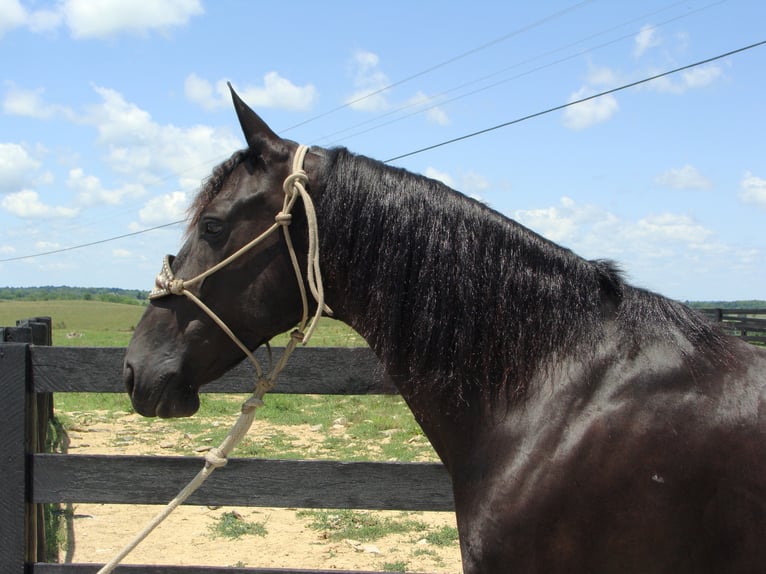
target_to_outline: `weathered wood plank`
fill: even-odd
[[[316,348],[309,347],[297,349],[280,375],[274,392],[282,393],[339,394],[365,394],[396,393],[393,387],[384,388],[382,369],[374,354],[367,348]],[[33,347],[31,351],[35,392],[125,392],[122,380],[122,370],[125,348],[113,348]],[[204,392],[221,393],[250,393],[254,384],[254,371],[250,363],[244,362],[219,379],[204,387]],[[259,349],[255,356],[265,365],[269,364],[265,349]],[[282,348],[273,348],[274,357],[278,357]]]
[[[224,468],[213,473],[203,487],[188,500],[191,505],[217,505],[314,508],[354,508],[384,510],[427,510],[450,511],[454,509],[450,479],[443,465],[436,463],[404,463],[242,459],[233,458]],[[202,459],[186,457],[76,455],[41,454],[32,456],[33,502],[57,502],[149,504],[166,504],[202,467]]]
[[[120,565],[114,570],[115,574],[217,574],[230,573],[253,574],[386,574],[382,572],[335,570],[329,570],[282,568],[245,568],[202,566],[175,566],[153,565]],[[94,564],[51,564],[37,563],[32,565],[31,573],[36,574],[96,574],[102,565]]]
[[[0,403],[3,409],[3,414],[0,418],[0,460],[2,464],[0,475],[0,564],[5,572],[23,572],[27,547],[26,502],[26,399],[28,376],[28,345],[19,343],[0,343]]]

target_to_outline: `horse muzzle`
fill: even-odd
[[[200,404],[198,391],[190,385],[184,383],[182,377],[177,373],[170,371],[153,378],[142,377],[130,363],[126,361],[123,372],[123,380],[133,406],[138,414],[148,417],[172,418],[193,416],[199,408]]]

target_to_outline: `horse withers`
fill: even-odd
[[[189,416],[199,408],[198,388],[223,374],[252,350],[302,321],[302,291],[317,293],[308,273],[296,276],[293,256],[299,268],[311,268],[310,243],[315,241],[327,309],[365,337],[443,461],[452,479],[464,572],[469,573],[752,573],[766,571],[766,351],[728,336],[684,305],[626,284],[612,262],[585,260],[483,205],[435,181],[338,149],[310,148],[299,166],[315,210],[297,200],[289,213],[290,242],[280,233],[267,234],[251,249],[241,249],[285,217],[283,182],[293,174],[297,144],[279,137],[231,91],[248,146],[215,169],[192,204],[184,246],[168,261],[169,279],[159,283],[163,296],[153,299],[136,329],[125,359],[125,381],[136,411],[147,416]],[[186,289],[194,298],[179,296],[173,282],[200,278]],[[214,317],[232,331],[226,334]]]

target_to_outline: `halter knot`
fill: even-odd
[[[292,214],[283,212],[279,212],[275,217],[276,224],[285,225],[290,225],[292,218]]]
[[[227,464],[227,460],[226,456],[224,452],[218,448],[213,448],[205,454],[205,458],[206,464],[210,466],[216,468],[221,468]]]
[[[168,283],[167,288],[171,294],[178,295],[183,294],[184,290],[184,281],[181,279],[173,279]]]
[[[283,189],[286,195],[291,196],[294,194],[294,188],[298,183],[304,187],[308,184],[309,180],[306,172],[302,169],[298,169],[288,176],[287,176],[283,183]]]

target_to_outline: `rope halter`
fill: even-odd
[[[291,174],[284,180],[283,187],[285,195],[282,210],[276,214],[274,223],[266,230],[232,254],[205,271],[190,279],[176,278],[172,270],[173,255],[166,255],[160,272],[155,279],[155,286],[148,296],[151,301],[171,295],[182,295],[191,300],[215,322],[245,354],[255,368],[258,381],[257,389],[264,388],[258,399],[273,387],[274,381],[298,343],[307,344],[323,312],[329,315],[333,311],[324,303],[324,293],[318,255],[318,229],[314,205],[307,191],[308,177],[302,166],[309,147],[300,144],[295,153]],[[208,277],[244,255],[280,228],[283,232],[299,288],[303,310],[300,324],[291,334],[290,340],[278,362],[267,377],[253,353],[233,332],[220,317],[189,288],[197,287]],[[303,203],[308,225],[308,242],[306,282],[317,305],[317,310],[309,322],[309,304],[302,273],[295,251],[289,230],[292,219],[292,210],[299,196]]]
[[[189,280],[176,278],[172,270],[172,256],[165,256],[160,274],[156,277],[155,286],[148,297],[153,300],[172,295],[182,295],[193,301],[233,340],[255,366],[258,380],[253,395],[242,405],[240,415],[232,428],[219,447],[211,449],[206,455],[204,466],[192,480],[124,548],[99,570],[97,574],[108,574],[176,508],[186,500],[207,478],[216,469],[226,465],[228,455],[247,433],[254,419],[256,409],[263,405],[262,398],[273,386],[276,377],[284,367],[290,355],[299,342],[306,344],[323,312],[332,314],[331,310],[324,302],[323,284],[318,259],[318,237],[316,215],[312,200],[306,190],[308,178],[302,167],[308,148],[300,144],[296,151],[291,174],[286,179],[283,185],[285,196],[282,210],[275,216],[275,224],[234,253],[209,269]],[[189,288],[199,284],[206,278],[252,249],[280,227],[282,228],[301,294],[303,309],[302,319],[297,329],[292,332],[290,340],[278,362],[272,369],[268,376],[264,376],[261,366],[250,350],[212,310],[199,299]],[[298,197],[302,198],[308,224],[307,282],[312,295],[317,303],[317,309],[309,324],[308,299],[301,271],[290,235],[291,211]]]

